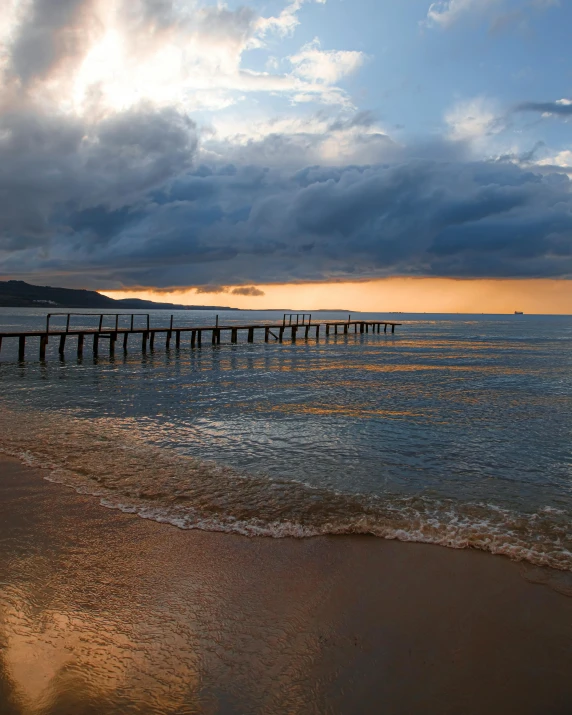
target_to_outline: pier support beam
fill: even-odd
[[[316,341],[318,341],[319,340],[320,326],[318,323],[316,326]]]
[[[200,347],[201,347],[202,343],[202,330],[198,330],[197,333],[197,346]]]
[[[191,333],[191,348],[194,348],[196,343],[196,335],[197,331],[196,330],[192,330]]]
[[[291,331],[291,338],[292,342],[296,342],[297,330],[297,326],[292,326]]]
[[[268,343],[269,341],[269,334],[270,328],[266,327],[265,330],[265,343]]]
[[[94,333],[93,340],[93,356],[96,357],[98,356],[99,336],[99,333]]]
[[[284,328],[282,325],[279,329],[279,342],[282,343],[283,341]]]
[[[384,324],[384,333],[387,333],[387,324]]]
[[[172,332],[173,331],[169,330],[166,335],[166,350],[169,350],[170,348],[170,344]]]
[[[330,332],[330,324],[326,324],[326,336],[329,336]]]
[[[145,353],[147,349],[147,345],[148,335],[147,331],[142,332],[142,352]]]
[[[231,331],[231,343],[236,344],[238,341],[238,332],[236,328],[232,328]]]
[[[123,349],[124,353],[127,353],[128,351],[128,339],[129,333],[127,332],[125,332],[123,338]]]
[[[20,335],[19,340],[18,359],[21,361],[25,359],[25,343],[26,339],[25,336],[21,336]]]
[[[364,324],[362,321],[360,324],[360,334],[363,334],[364,332]]]
[[[254,328],[250,327],[248,330],[248,341],[249,343],[253,343],[254,341]]]
[[[175,333],[176,349],[179,349],[180,347],[181,332],[180,330],[176,330]]]
[[[59,353],[60,357],[64,358],[65,348],[66,336],[67,335],[63,334],[60,336],[59,349]]]
[[[113,332],[110,333],[109,356],[113,356],[115,353],[115,344],[117,337],[117,333]]]
[[[395,324],[392,324],[392,329],[391,331],[393,335],[395,332]]]
[[[150,333],[149,346],[150,350],[154,350],[155,331],[151,331]]]
[[[44,335],[40,337],[40,341],[39,358],[42,362],[43,361],[45,360],[46,352],[46,347],[48,340],[48,335]]]
[[[82,333],[78,334],[77,343],[77,357],[81,359],[83,356],[84,339],[84,335],[85,334]]]
[[[217,329],[213,329],[212,332],[212,344],[215,345],[217,344]]]
[[[348,324],[344,324],[344,334],[348,334]]]

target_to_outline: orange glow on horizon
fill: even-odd
[[[314,310],[325,309],[364,312],[447,313],[512,313],[516,310],[535,314],[572,314],[572,281],[547,279],[477,279],[407,278],[394,277],[385,279],[353,282],[272,284],[255,286],[265,295],[249,296],[232,294],[232,286],[220,293],[197,293],[195,289],[166,291],[140,290],[126,291],[99,291],[112,298],[136,298],[189,305],[223,305],[235,308],[259,310],[271,309]]]

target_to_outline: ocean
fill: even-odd
[[[572,569],[572,316],[423,315],[362,313],[351,319],[387,319],[404,323],[395,333],[334,335],[265,344],[259,332],[251,345],[243,334],[234,346],[223,333],[222,345],[190,349],[190,336],[184,334],[180,349],[165,350],[164,338],[157,338],[154,351],[143,354],[135,335],[126,355],[118,342],[115,357],[110,357],[104,340],[94,360],[88,338],[82,361],[75,357],[75,338],[69,338],[65,361],[58,358],[56,339],[49,343],[46,363],[38,361],[37,339],[28,341],[26,362],[17,362],[17,341],[5,339],[0,354],[0,451],[47,469],[48,478],[98,498],[102,505],[178,526],[278,538],[355,533],[462,548],[472,547],[564,570]],[[41,329],[45,324],[45,309],[0,309],[0,330]],[[220,324],[280,321],[278,312],[220,312]],[[214,324],[214,312],[176,311],[175,326]],[[156,311],[151,314],[151,326],[167,326],[171,313]],[[313,318],[343,320],[347,314],[322,312]],[[74,326],[95,326],[94,318],[75,318]]]

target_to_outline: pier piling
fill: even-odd
[[[220,325],[217,318],[216,325],[196,327],[173,327],[173,315],[166,327],[151,327],[148,314],[145,326],[136,327],[133,315],[120,314],[131,318],[129,327],[120,327],[120,315],[113,313],[114,327],[104,328],[104,317],[108,314],[98,315],[98,326],[95,330],[84,327],[73,329],[71,325],[71,315],[94,315],[79,313],[62,314],[67,317],[64,329],[50,330],[50,318],[58,314],[47,314],[46,329],[41,331],[11,332],[0,332],[0,349],[5,338],[18,338],[18,360],[24,360],[27,337],[40,338],[39,357],[43,362],[46,358],[46,349],[50,335],[57,336],[59,340],[58,350],[60,357],[64,358],[67,336],[77,337],[77,353],[78,359],[83,357],[85,335],[93,335],[93,356],[98,357],[100,338],[109,338],[109,355],[114,356],[117,339],[123,335],[123,350],[127,354],[129,335],[141,335],[141,349],[144,354],[148,349],[154,350],[156,334],[165,334],[165,348],[169,351],[174,334],[177,349],[180,349],[181,333],[186,332],[190,333],[190,348],[201,347],[203,330],[210,331],[212,345],[220,345],[223,331],[228,331],[231,343],[238,344],[238,330],[246,330],[248,343],[254,343],[256,330],[264,331],[264,343],[270,343],[270,336],[279,343],[283,343],[286,328],[290,329],[292,343],[296,343],[298,330],[304,328],[304,339],[308,339],[315,328],[315,340],[319,342],[321,328],[324,324],[326,337],[330,336],[332,332],[337,335],[342,331],[337,328],[343,328],[344,335],[348,334],[352,325],[355,333],[372,333],[380,333],[383,324],[383,333],[388,333],[388,325],[394,335],[396,326],[402,324],[389,321],[379,321],[351,320],[351,316],[344,322],[312,322],[311,314],[286,314],[281,324],[260,324]]]

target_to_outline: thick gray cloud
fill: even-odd
[[[176,112],[140,108],[88,127],[78,121],[26,113],[3,115],[0,125],[0,271],[7,276],[102,288],[139,286],[160,287],[202,285],[214,293],[224,286],[267,282],[407,275],[474,277],[572,277],[572,185],[567,175],[556,170],[537,172],[509,162],[470,162],[450,151],[451,161],[415,157],[412,148],[383,164],[332,167],[316,165],[297,170],[272,165],[197,161],[197,135],[193,123]],[[432,156],[425,146],[420,148],[422,156]]]
[[[36,77],[48,75],[54,67],[65,58],[77,56],[88,47],[89,34],[84,23],[93,3],[89,0],[34,0],[31,4],[11,47],[11,63],[9,67],[10,72],[25,86]]]
[[[231,293],[236,295],[256,297],[264,296],[266,294],[262,290],[254,286],[246,286],[242,287],[238,287],[233,289]]]

